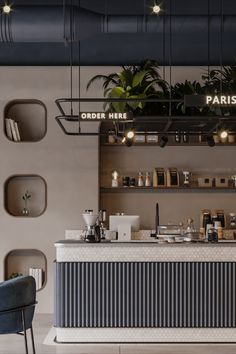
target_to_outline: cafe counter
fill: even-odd
[[[91,244],[74,240],[63,240],[55,243],[56,249],[55,276],[55,309],[54,324],[56,328],[58,342],[210,342],[235,342],[236,330],[236,244],[230,243],[208,244],[209,243],[160,244],[156,242],[138,241],[124,242],[106,242],[98,244]]]

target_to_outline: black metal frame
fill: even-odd
[[[28,305],[11,309],[2,311],[0,311],[0,316],[16,312],[21,312],[22,321],[23,333],[15,333],[24,336],[25,347],[25,350],[26,354],[30,353],[29,352],[28,349],[27,332],[25,318],[25,310],[30,309],[28,308],[35,307],[37,303],[36,301],[35,303]],[[31,323],[30,331],[31,335],[31,339],[32,343],[33,354],[36,354],[34,338],[33,327]]]
[[[182,131],[186,131],[188,135],[200,135],[198,134],[207,135],[212,134],[218,130],[221,125],[230,126],[231,133],[236,134],[236,116],[230,116],[173,116],[166,115],[168,116],[142,116],[136,117],[134,116],[132,120],[111,121],[117,124],[132,125],[133,128],[147,124],[147,130],[155,125],[160,124],[164,125],[161,129],[157,129],[159,134],[172,135],[176,134],[176,130]],[[80,127],[81,120],[79,111],[77,115],[73,114],[67,113],[63,107],[63,104],[67,103],[71,104],[81,102],[130,102],[128,101],[137,102],[165,102],[170,104],[173,103],[184,102],[180,99],[143,99],[103,98],[60,98],[55,101],[61,115],[55,118],[61,128],[66,135],[81,136],[107,136],[109,131],[89,132],[81,132],[81,129],[75,132],[68,132],[63,124],[63,121],[72,122],[78,122]],[[202,127],[196,128],[198,122],[202,122]],[[178,129],[173,127],[174,124],[179,124]],[[194,128],[190,123],[194,123],[195,129]],[[104,121],[105,125],[108,121]]]

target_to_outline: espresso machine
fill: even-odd
[[[94,214],[92,210],[86,210],[82,215],[85,223],[86,225],[84,230],[82,234],[82,239],[83,237],[84,241],[93,243],[102,241],[101,240],[100,230],[100,226],[98,224],[98,217],[99,215],[95,213]]]

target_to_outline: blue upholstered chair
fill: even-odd
[[[34,338],[32,324],[36,302],[36,287],[34,278],[30,276],[22,276],[0,283],[0,334],[10,334],[14,333],[24,335],[25,344],[25,348],[26,354],[28,354],[27,329],[30,329],[31,335],[32,344],[33,352],[35,354]]]

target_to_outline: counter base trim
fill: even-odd
[[[143,328],[139,329],[125,329],[121,328],[111,329],[105,329],[91,328],[87,329],[83,328],[56,328],[56,336],[55,340],[57,344],[88,343],[114,343],[133,343],[137,344],[142,343],[148,343],[152,344],[159,343],[165,344],[172,343],[178,344],[185,343],[197,344],[212,343],[235,343],[236,337],[236,329],[175,329],[147,329]]]

